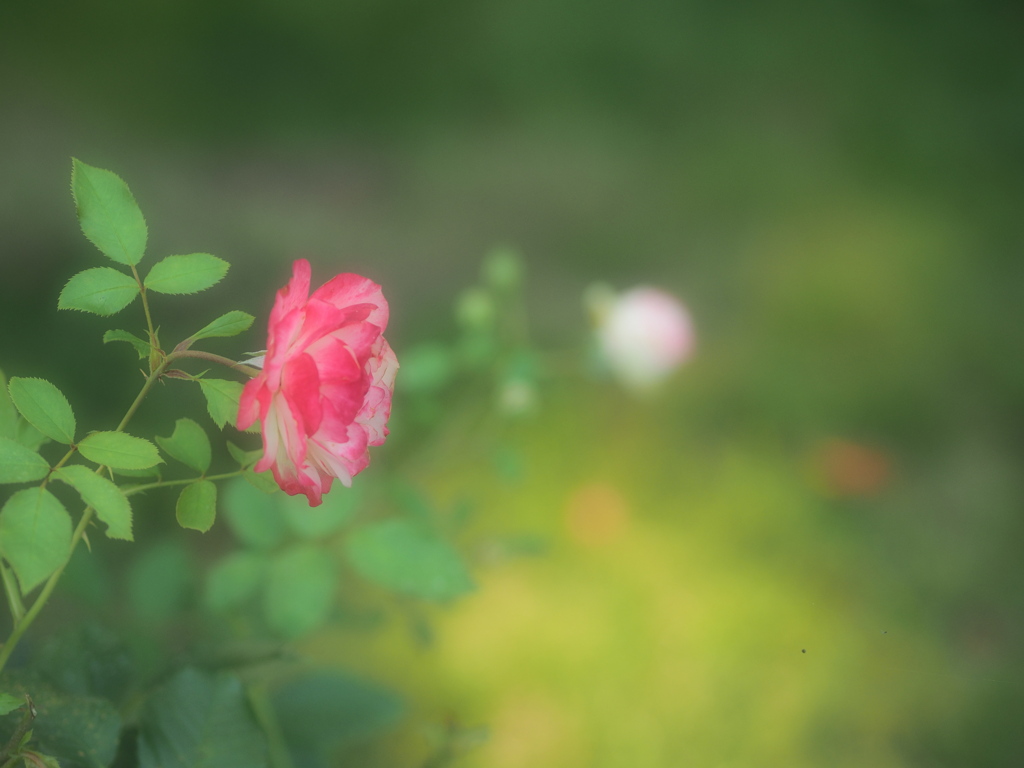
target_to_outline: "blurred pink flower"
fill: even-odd
[[[310,264],[304,259],[295,261],[291,281],[277,295],[269,320],[267,350],[261,373],[245,385],[240,401],[238,427],[243,430],[260,421],[265,454],[255,466],[256,472],[271,469],[279,486],[289,495],[305,494],[311,506],[319,505],[336,477],[346,486],[369,462],[368,447],[384,443],[398,361],[383,335],[390,311],[378,285],[356,274],[339,274],[309,296]]]
[[[604,359],[624,384],[635,391],[649,390],[660,382],[691,355],[695,342],[691,318],[687,310],[678,299],[659,289],[647,287],[637,287],[607,300],[600,310],[597,333],[600,350]]]

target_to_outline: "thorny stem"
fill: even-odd
[[[139,287],[142,304],[149,334],[150,343],[155,349],[157,341],[148,304],[147,294],[145,286],[136,269],[135,265],[130,265],[132,273]]]
[[[26,695],[26,711],[18,725],[15,729],[7,743],[0,752],[0,759],[5,767],[11,763],[11,755],[19,748],[25,735],[29,730],[37,714],[36,709],[30,697]]]
[[[194,358],[208,361],[218,363],[245,374],[250,377],[255,377],[260,373],[259,369],[230,359],[216,354],[196,350],[184,349],[176,349],[167,356],[167,363],[179,358]]]
[[[203,480],[220,480],[241,476],[245,470],[237,470],[237,471],[215,475],[204,476],[197,478],[190,478],[174,480],[165,480],[148,484],[135,486],[123,489],[124,494],[128,496],[148,490],[157,488],[189,484]]]
[[[114,431],[119,432],[123,431],[135,413],[150,390],[163,373],[169,362],[166,358],[149,376],[136,398],[127,411],[121,422]]]

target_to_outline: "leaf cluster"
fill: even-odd
[[[9,742],[27,720],[30,724],[14,751],[32,766],[38,756],[44,765],[65,768],[98,768],[128,764],[145,768],[267,768],[288,764],[326,768],[330,755],[340,747],[366,738],[394,725],[405,709],[394,693],[370,681],[328,670],[288,665],[268,677],[232,667],[186,664],[157,679],[141,680],[133,652],[112,633],[93,624],[47,639],[33,651],[25,666],[0,676],[0,743]]]
[[[361,583],[368,594],[403,605],[448,602],[475,588],[464,560],[421,498],[406,499],[397,514],[380,518],[359,488],[330,494],[318,508],[280,493],[271,474],[254,472],[261,453],[225,443],[237,467],[222,473],[207,427],[185,416],[153,441],[124,431],[151,386],[179,379],[199,384],[210,418],[219,430],[236,421],[243,384],[174,367],[191,358],[226,364],[237,372],[243,365],[193,348],[200,341],[238,335],[251,327],[253,316],[237,311],[225,312],[170,349],[163,348],[147,296],[193,294],[215,286],[228,272],[228,262],[206,253],[167,256],[143,269],[149,230],[129,187],[116,174],[73,160],[72,189],[82,232],[112,263],[88,268],[73,276],[61,291],[57,307],[111,317],[140,299],[146,326],[141,333],[115,328],[105,331],[102,341],[126,343],[149,368],[142,390],[116,429],[89,430],[80,424],[71,401],[53,382],[31,377],[0,378],[0,483],[14,487],[0,508],[0,577],[15,629],[0,653],[0,743],[10,742],[0,762],[76,768],[133,765],[149,768],[324,766],[338,749],[393,725],[403,712],[401,699],[375,684],[335,672],[282,662],[271,673],[246,661],[212,664],[195,655],[142,672],[137,657],[121,640],[92,627],[23,644],[29,658],[15,673],[3,666],[66,569],[74,567],[76,547],[100,524],[108,539],[133,541],[133,500],[141,494],[173,486],[176,522],[185,529],[207,533],[221,513],[238,545],[209,566],[202,580],[202,622],[231,637],[271,636],[275,643],[300,639],[342,615],[346,587]],[[188,621],[189,597],[201,573],[187,549],[165,540],[143,550],[128,570],[126,595],[130,618],[143,634]],[[462,313],[468,339],[455,354],[463,368],[478,366],[472,343],[504,338],[501,322],[489,320],[480,305]],[[486,270],[485,281],[499,305],[512,300],[519,282],[518,261],[501,259]],[[412,389],[432,394],[447,379],[445,351],[440,366],[412,364]],[[166,466],[188,470],[185,477],[163,476]]]
[[[251,482],[237,480],[228,484],[222,500],[222,511],[241,548],[220,559],[209,572],[204,591],[204,606],[216,616],[253,615],[276,635],[292,640],[322,627],[337,611],[339,579],[348,574],[400,597],[439,602],[450,601],[473,589],[474,585],[460,554],[428,520],[402,515],[359,522],[360,510],[366,507],[361,490],[351,489],[342,494],[327,494],[322,505],[310,509],[301,498],[264,493]]]
[[[130,274],[111,267],[90,268],[74,275],[61,292],[57,307],[84,311],[106,316],[115,314],[129,305],[139,295],[147,290],[166,294],[190,294],[210,288],[224,277],[228,269],[227,261],[205,253],[167,256],[153,265],[141,282],[136,267],[144,257],[148,235],[146,222],[127,184],[113,172],[87,165],[75,158],[72,173],[72,190],[82,231],[90,242],[115,263],[129,268]]]
[[[105,525],[109,538],[132,540],[132,510],[126,494],[110,478],[110,470],[149,469],[162,461],[155,445],[147,440],[121,432],[107,431],[92,432],[77,440],[77,422],[69,401],[57,387],[42,379],[14,377],[8,384],[0,374],[0,409],[0,484],[39,483],[35,486],[15,491],[0,508],[0,553],[18,579],[20,591],[6,580],[6,566],[0,565],[8,592],[28,593],[61,568],[68,558],[73,538],[71,517],[64,505],[47,487],[51,480],[59,481],[77,491],[87,509],[91,509]],[[68,447],[64,457],[55,463],[45,458],[38,452],[48,441]],[[76,455],[97,466],[69,463]]]

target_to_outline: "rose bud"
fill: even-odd
[[[691,319],[685,307],[673,296],[661,290],[648,287],[638,287],[616,296],[608,296],[597,312],[597,340],[602,357],[622,383],[634,391],[647,391],[657,385],[690,356],[694,346],[694,334]]]

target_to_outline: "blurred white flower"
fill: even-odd
[[[587,299],[597,324],[597,339],[601,356],[624,385],[637,392],[648,391],[661,382],[692,354],[695,342],[692,321],[686,308],[679,300],[665,291],[649,287],[637,287],[616,296],[606,289],[590,289]]]

